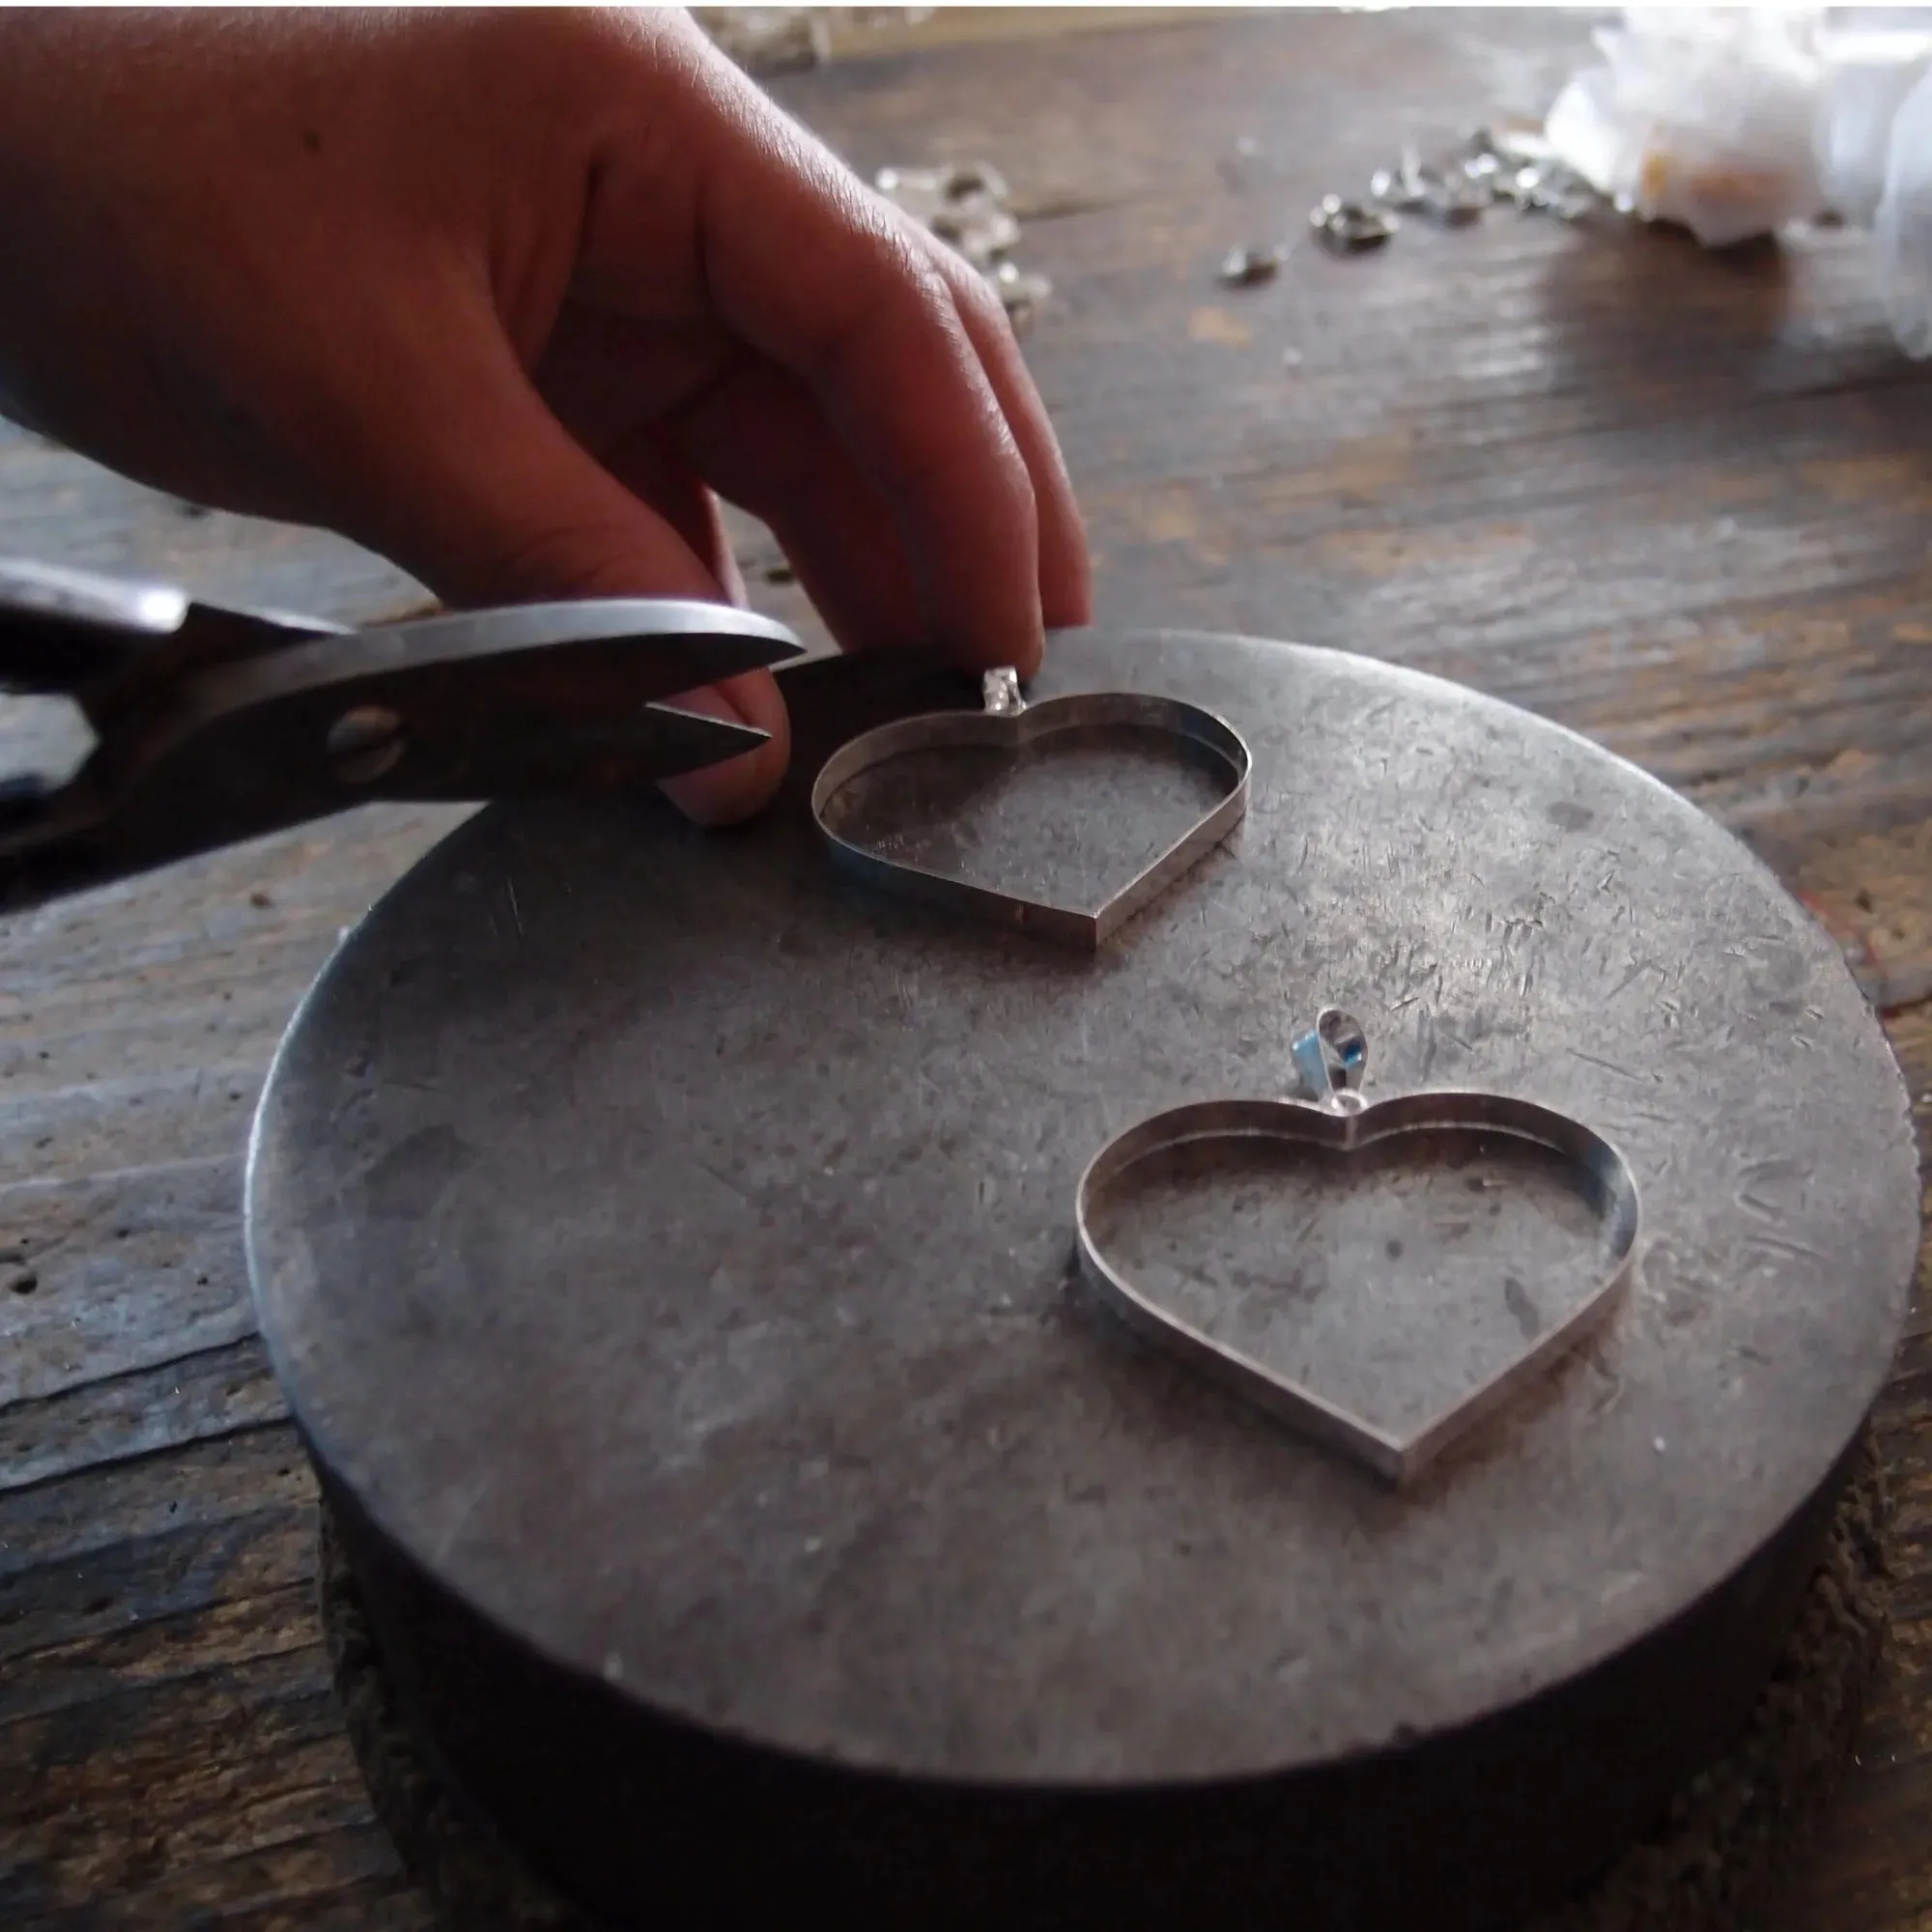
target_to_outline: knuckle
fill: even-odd
[[[915,233],[910,232],[896,212],[867,190],[849,212],[857,245],[872,279],[910,302],[935,308],[944,295],[944,278]]]
[[[1006,339],[1012,333],[1005,303],[983,276],[962,259],[961,271],[951,279],[954,298],[970,323],[996,339]]]
[[[896,207],[834,157],[825,155],[816,185],[830,209],[840,250],[855,285],[871,300],[884,296],[928,299],[944,283],[924,245],[924,237]]]
[[[465,584],[463,602],[485,606],[526,604],[561,597],[639,594],[636,565],[625,566],[626,549],[621,533],[577,523],[537,525],[505,539],[477,559],[474,585]]]
[[[530,87],[544,78],[587,99],[601,99],[657,70],[690,60],[681,15],[632,6],[486,9],[473,17],[472,31],[493,55],[499,72]]]
[[[512,44],[608,58],[614,53],[637,50],[649,42],[650,14],[644,10],[622,5],[605,8],[565,7],[505,10],[512,16],[501,23],[501,30]]]
[[[854,182],[854,191],[839,195],[828,266],[838,295],[825,307],[822,346],[830,360],[842,363],[850,355],[883,350],[894,354],[908,347],[923,355],[957,355],[964,331],[945,275],[916,237],[907,232],[892,209],[873,206],[869,193]]]
[[[896,327],[926,339],[937,351],[955,360],[970,353],[963,319],[948,278],[929,253],[901,235],[887,244],[891,294]]]

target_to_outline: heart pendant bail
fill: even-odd
[[[985,715],[1003,717],[1017,716],[1026,710],[1017,670],[1009,666],[987,670],[982,677],[982,707]]]
[[[1327,1111],[1338,1113],[1359,1113],[1366,1104],[1358,1093],[1367,1071],[1367,1033],[1355,1016],[1332,1006],[1320,1011],[1315,1026],[1294,1038],[1291,1051],[1305,1096]]]

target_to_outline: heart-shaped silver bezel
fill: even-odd
[[[838,862],[869,884],[963,912],[976,919],[1024,930],[1094,952],[1226,838],[1247,810],[1251,754],[1241,735],[1227,722],[1197,705],[1168,696],[1128,693],[1076,694],[1025,704],[1010,672],[988,674],[985,710],[927,714],[895,722],[850,740],[828,759],[811,788],[812,818]],[[1056,735],[1120,725],[1162,731],[1208,754],[1228,774],[1228,790],[1220,801],[1125,884],[1096,906],[1072,906],[987,887],[903,861],[846,838],[827,820],[827,809],[841,789],[869,768],[918,752],[987,747],[1015,753]]]
[[[1348,1454],[1398,1488],[1411,1481],[1438,1455],[1606,1321],[1633,1274],[1641,1217],[1636,1183],[1623,1156],[1609,1142],[1569,1117],[1524,1100],[1479,1091],[1419,1092],[1364,1104],[1359,1094],[1343,1091],[1319,1103],[1301,1099],[1219,1099],[1180,1106],[1141,1122],[1104,1146],[1081,1177],[1076,1201],[1077,1250],[1082,1275],[1103,1302],[1147,1338],[1313,1437]],[[1392,1435],[1175,1316],[1146,1294],[1107,1260],[1094,1233],[1094,1208],[1105,1192],[1129,1177],[1136,1164],[1194,1143],[1262,1137],[1346,1154],[1397,1136],[1472,1130],[1525,1139],[1571,1160],[1589,1189],[1608,1236],[1609,1266],[1589,1295],[1569,1314],[1422,1426],[1404,1435]]]

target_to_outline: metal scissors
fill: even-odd
[[[498,608],[349,629],[307,617],[204,603],[171,585],[0,559],[0,694],[61,696],[75,704],[95,735],[94,749],[68,781],[0,777],[0,911],[15,910],[377,800],[475,802],[516,794],[639,789],[756,749],[769,734],[661,702],[723,678],[803,656],[805,646],[782,625],[731,607],[673,600],[597,600]]]

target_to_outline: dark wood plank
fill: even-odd
[[[1297,238],[1318,194],[1357,185],[1408,136],[1428,141],[1501,112],[1539,112],[1585,38],[1579,16],[1419,13],[1147,21],[1114,33],[976,40],[836,64],[776,89],[857,164],[991,158],[1029,214],[1023,258],[1057,285],[1028,342],[1091,517],[1105,618],[1258,631],[1382,655],[1458,677],[1560,719],[1632,756],[1740,830],[1833,929],[1868,981],[1905,1002],[1891,1028],[1915,1092],[1932,1094],[1932,386],[1889,345],[1862,239],[1841,234],[1720,260],[1669,237],[1505,218],[1456,235],[1410,229],[1379,258],[1335,261]],[[332,1710],[311,1607],[310,1484],[250,1323],[235,1212],[245,1116],[279,1029],[336,936],[456,815],[373,810],[0,925],[0,1921],[38,1928],[171,1925],[415,1932],[430,1922],[371,1819]],[[1787,1898],[1785,1932],[1899,1932],[1932,1923],[1932,1303],[1921,1295],[1881,1419],[1900,1506],[1898,1628],[1858,1773]],[[205,591],[357,618],[410,608],[420,594],[400,573],[328,537],[190,512],[15,433],[0,431],[0,551],[171,573]],[[0,706],[0,759],[71,757],[74,740],[57,712]],[[1273,285],[1231,293],[1212,274],[1228,245],[1280,234],[1298,243]],[[759,602],[811,630],[796,591],[765,582],[771,539],[743,521],[733,526]]]

